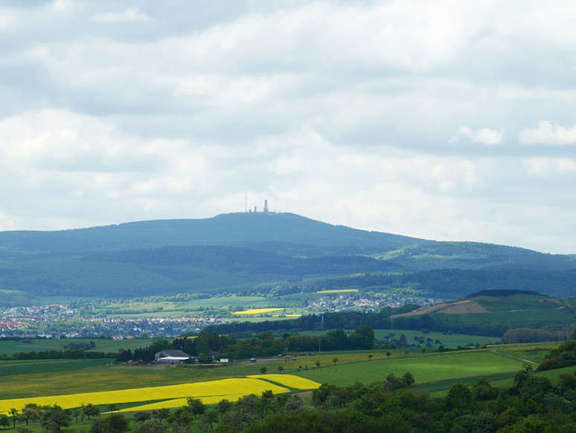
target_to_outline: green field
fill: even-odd
[[[195,365],[171,367],[113,365],[110,359],[91,360],[0,361],[0,399],[75,393],[79,392],[115,390],[145,386],[156,386],[259,374],[264,367],[268,373],[277,373],[281,367],[282,372],[296,374],[325,384],[348,385],[357,382],[367,383],[382,380],[391,372],[399,376],[409,371],[416,379],[415,391],[433,392],[449,388],[455,381],[472,382],[479,377],[486,377],[493,381],[511,378],[526,362],[535,349],[534,345],[513,345],[508,348],[504,346],[494,346],[488,349],[439,353],[430,353],[395,351],[358,351],[326,353],[292,356],[258,361],[257,363],[241,362],[223,366],[201,366]]]
[[[417,384],[441,381],[459,378],[489,376],[495,374],[512,374],[522,368],[522,362],[493,353],[485,351],[472,351],[467,352],[432,354],[408,357],[364,361],[315,369],[302,372],[301,375],[321,383],[325,383],[337,385],[350,385],[357,382],[366,383],[385,379],[388,374],[402,375],[409,372],[415,377]]]
[[[116,341],[112,339],[74,339],[37,339],[7,340],[0,340],[0,355],[9,355],[20,352],[36,352],[52,350],[66,350],[65,346],[72,344],[87,344],[93,341],[95,346],[91,351],[113,353],[118,352],[119,349],[132,349],[149,346],[153,339],[129,339]]]

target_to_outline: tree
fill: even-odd
[[[332,360],[332,361],[334,365],[340,360],[336,357],[334,357]]]
[[[187,407],[188,409],[192,414],[196,416],[201,415],[205,412],[206,408],[204,404],[203,404],[201,400],[188,397],[187,400]]]
[[[13,428],[15,429],[19,413],[17,409],[13,408],[11,408],[9,412],[12,419],[13,424]]]
[[[127,419],[124,415],[120,414],[112,414],[104,419],[106,428],[105,433],[126,433],[129,429],[129,424]]]
[[[134,420],[138,422],[143,422],[149,420],[151,417],[150,413],[145,411],[138,411],[140,412],[136,412],[133,416]]]
[[[27,404],[21,411],[21,416],[24,420],[27,426],[32,421],[37,421],[40,419],[41,415],[41,410],[39,406],[35,404]]]
[[[150,419],[141,424],[135,429],[135,433],[166,433],[167,429],[164,423],[157,419]]]
[[[170,417],[170,409],[166,408],[160,408],[162,409],[153,410],[151,414],[151,417],[156,419],[163,420],[164,420]]]
[[[229,400],[225,399],[219,402],[216,406],[216,411],[221,415],[222,415],[226,413],[231,409],[232,405],[232,404]]]
[[[267,370],[267,368],[265,367],[261,367],[260,369],[260,373],[262,374],[266,374]]]
[[[55,405],[56,406],[47,407],[44,411],[41,418],[41,424],[43,428],[51,432],[56,433],[60,433],[63,427],[69,426],[70,420],[69,414],[60,407]]]
[[[91,418],[98,416],[100,413],[100,409],[92,404],[86,404],[82,409],[83,413],[86,417]]]
[[[3,414],[0,414],[0,427],[9,427],[10,423],[10,421],[9,417]]]
[[[415,380],[413,376],[410,372],[408,372],[404,374],[402,378],[402,382],[403,382],[405,386],[411,386],[415,381]]]
[[[284,367],[280,365],[279,367],[278,365],[278,369],[279,373],[282,373],[284,369]]]
[[[468,407],[472,401],[472,394],[470,390],[466,385],[460,384],[455,384],[450,388],[446,401],[447,406],[452,409]]]

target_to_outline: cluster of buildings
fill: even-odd
[[[309,302],[307,309],[312,313],[352,311],[373,312],[378,311],[385,307],[395,308],[410,304],[422,306],[432,305],[438,302],[438,299],[418,297],[408,297],[397,295],[380,295],[376,296],[362,295],[341,294],[336,296],[324,296],[316,300]]]
[[[66,321],[75,316],[78,311],[65,304],[49,304],[51,305],[33,306],[23,306],[7,308],[0,311],[0,336],[10,336],[27,329],[41,329],[51,323]]]

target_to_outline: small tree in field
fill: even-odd
[[[86,417],[91,418],[98,416],[100,413],[100,409],[92,404],[88,404],[82,408],[83,412],[83,413]]]
[[[12,419],[14,429],[16,428],[16,424],[18,417],[19,413],[17,409],[13,408],[9,410],[9,412]]]
[[[261,367],[260,369],[260,373],[262,374],[266,374],[267,370],[267,368],[265,367]]]
[[[70,418],[68,413],[58,406],[53,406],[45,409],[42,416],[41,420],[41,424],[44,429],[50,432],[55,433],[60,433],[63,427],[67,427],[70,422]]]

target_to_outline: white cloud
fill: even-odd
[[[93,15],[91,19],[96,22],[111,23],[118,23],[141,22],[146,22],[153,21],[153,19],[140,11],[139,9],[135,8],[130,8],[120,12],[104,12]]]
[[[0,223],[12,227],[51,228],[147,218],[202,216],[242,208],[246,191],[257,202],[267,197],[276,208],[298,212],[331,222],[440,239],[470,239],[517,244],[553,250],[568,249],[576,205],[566,197],[574,188],[573,147],[517,146],[509,138],[518,136],[522,143],[572,144],[576,99],[573,78],[576,38],[572,22],[576,6],[571,0],[560,0],[553,6],[537,1],[373,0],[359,2],[287,0],[222,2],[173,0],[169,2],[103,0],[96,2],[55,0],[45,6],[0,10],[0,17],[9,17],[2,40],[0,99],[0,191],[7,197]],[[556,232],[540,223],[547,210],[556,216]],[[155,25],[102,25],[106,23],[150,22]],[[478,144],[454,146],[451,142]]]
[[[576,174],[576,158],[531,158],[524,161],[524,164],[528,172],[533,175],[544,177],[548,177],[558,175]]]
[[[6,29],[10,27],[13,23],[14,21],[14,17],[10,14],[0,11],[0,29]]]
[[[572,145],[576,145],[576,124],[572,127],[565,127],[554,123],[550,121],[541,121],[536,128],[528,129],[521,132],[519,138],[520,142],[524,144],[532,144],[555,145],[559,146]]]
[[[501,143],[503,139],[504,135],[503,131],[494,129],[487,128],[473,129],[466,127],[460,127],[457,132],[456,136],[451,139],[450,142],[458,142],[463,138],[474,143],[477,143],[487,145],[496,145]]]

